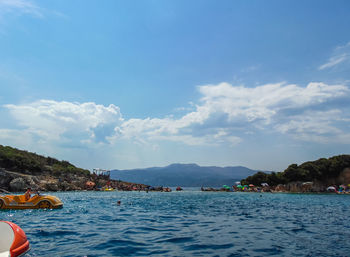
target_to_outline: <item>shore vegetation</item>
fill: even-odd
[[[305,182],[310,181],[325,181],[323,182],[331,181],[338,178],[345,169],[350,167],[350,155],[340,155],[325,159],[327,158],[322,158],[315,161],[309,161],[304,163],[300,165],[294,164],[289,165],[287,169],[282,172],[274,172],[270,173],[258,172],[255,174],[246,178],[241,181],[242,185],[247,184],[261,185],[261,183],[267,183],[271,186],[276,186],[280,184],[286,184],[301,181]]]

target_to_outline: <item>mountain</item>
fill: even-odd
[[[111,178],[114,179],[123,180],[155,186],[173,186],[196,187],[218,187],[225,184],[232,185],[235,181],[239,181],[244,178],[252,175],[258,171],[247,168],[241,166],[231,167],[218,167],[214,166],[206,167],[202,167],[195,164],[172,164],[165,167],[155,167],[142,169],[122,170],[111,170]]]

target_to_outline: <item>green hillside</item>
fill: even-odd
[[[60,161],[51,157],[45,157],[37,154],[7,146],[0,145],[0,192],[23,192],[29,187],[35,190],[42,191],[68,191],[91,190],[97,190],[108,185],[119,190],[130,190],[137,187],[137,190],[146,190],[149,186],[141,184],[127,182],[119,180],[111,180],[108,175],[98,174],[92,174],[87,170],[76,167],[67,161]],[[93,182],[96,187],[87,186],[87,182]]]
[[[45,173],[51,173],[54,175],[58,176],[63,173],[70,173],[89,176],[90,172],[87,170],[82,169],[76,167],[67,161],[60,161],[54,158],[49,157],[45,157],[37,154],[26,151],[21,150],[7,146],[0,145],[0,167],[10,171],[20,172],[22,173],[39,175]]]
[[[326,181],[333,178],[337,178],[344,169],[350,167],[350,155],[338,155],[340,156],[335,156],[328,159],[324,158],[318,159],[320,160],[306,162],[298,166],[297,164],[291,164],[284,172],[267,174],[263,172],[259,172],[242,180],[241,183],[244,184],[250,184],[259,185],[262,183],[267,183],[271,186],[275,186],[279,184],[286,184],[299,181],[305,182],[310,181]]]

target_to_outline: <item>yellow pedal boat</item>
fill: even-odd
[[[0,196],[0,209],[53,209],[62,208],[63,204],[60,200],[60,199],[54,196],[44,195],[35,195],[32,197],[27,201],[25,200],[25,196],[23,195],[7,195],[3,196]]]

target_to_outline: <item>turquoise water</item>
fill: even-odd
[[[200,256],[350,256],[350,196],[346,195],[269,194],[184,191],[167,193],[153,192],[76,192],[52,193],[60,198],[64,203],[63,209],[55,210],[30,210],[0,211],[0,219],[11,221],[20,225],[27,235],[33,249],[25,256]],[[117,205],[117,200],[121,200],[121,206]]]

